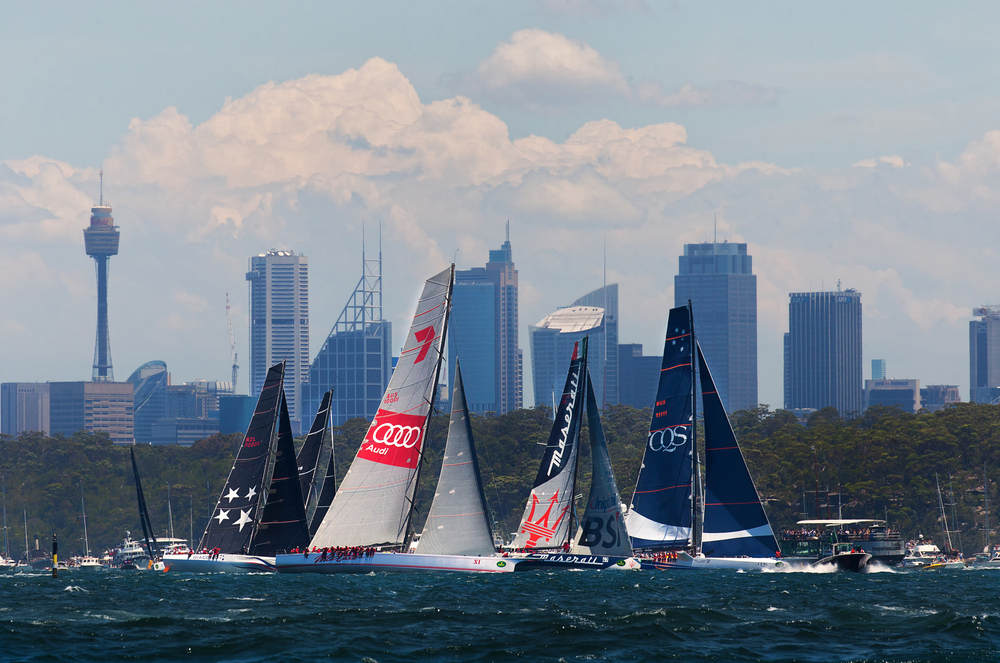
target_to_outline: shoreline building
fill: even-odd
[[[920,389],[921,407],[930,412],[936,412],[941,410],[948,405],[961,402],[960,391],[958,385],[928,385]]]
[[[50,392],[49,383],[3,383],[0,387],[0,434],[15,436],[23,432],[33,431],[46,433],[50,432]]]
[[[679,257],[679,271],[674,280],[675,306],[686,306],[690,299],[693,309],[694,328],[724,406],[728,412],[758,407],[757,328],[757,298],[756,277],[752,271],[752,257],[747,252],[747,243],[714,242],[684,245],[684,255]]]
[[[618,367],[617,284],[611,284],[587,294],[574,302],[572,306],[559,309],[528,328],[533,375],[535,405],[550,405],[561,396],[574,345],[585,336],[589,336],[588,347],[588,364],[597,399],[602,408],[618,403]],[[591,304],[586,302],[605,302],[608,308]]]
[[[921,407],[921,390],[919,380],[913,379],[874,379],[865,381],[864,394],[864,410],[874,406],[881,406],[898,407],[904,412],[915,414]]]
[[[309,414],[302,410],[301,384],[308,379],[309,359],[308,280],[308,260],[306,256],[289,251],[272,250],[249,258],[249,269],[245,277],[249,284],[250,338],[250,396],[259,395],[269,366],[282,361],[286,362],[284,387],[293,429],[298,432],[303,418],[309,418]]]
[[[70,436],[81,430],[92,432],[106,432],[115,444],[134,444],[134,384],[128,383],[100,382],[49,382],[50,396],[50,435],[63,435]]]
[[[643,356],[643,344],[618,344],[619,397],[619,404],[628,405],[637,409],[652,408],[655,400],[662,363],[662,356],[658,355]]]
[[[505,414],[523,407],[522,353],[518,345],[518,274],[513,261],[508,222],[506,240],[499,250],[490,250],[486,267],[456,270],[451,313],[448,334],[448,385],[454,385],[455,358],[464,366],[463,377],[469,411],[479,414],[490,412]]]
[[[785,353],[786,399],[785,408],[791,410],[814,408],[834,407],[842,417],[862,412],[862,316],[861,293],[853,289],[842,291],[838,289],[833,292],[790,293],[788,340]]]
[[[84,229],[85,249],[87,255],[95,259],[98,303],[97,310],[97,329],[92,379],[96,382],[114,382],[110,345],[108,314],[108,277],[110,257],[118,254],[120,233],[118,227],[114,225],[111,206],[103,204],[103,171],[101,171],[101,195],[99,204],[93,207],[89,227]]]
[[[333,425],[341,425],[350,419],[360,417],[370,421],[375,417],[392,372],[392,324],[382,317],[382,258],[380,249],[377,259],[368,259],[362,249],[362,276],[317,355],[308,368],[307,380],[302,386],[303,417],[310,422],[319,408],[324,394],[331,388],[334,392],[331,407],[331,420]]]
[[[970,374],[970,403],[991,403],[1000,398],[1000,306],[982,306],[973,309],[973,316],[981,318],[969,322]]]

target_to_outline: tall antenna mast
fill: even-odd
[[[99,169],[100,183],[100,201],[99,206],[103,206],[103,168]]]
[[[228,323],[229,338],[231,349],[233,394],[235,395],[237,391],[237,386],[238,366],[232,320],[230,303],[228,293],[226,293],[226,311]]]
[[[713,234],[713,244],[717,244],[717,213],[718,212],[714,213]]]

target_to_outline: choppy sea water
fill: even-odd
[[[0,576],[0,661],[279,661],[283,663],[326,660],[386,663],[400,661],[1000,661],[1000,569],[935,572],[835,573],[742,573],[723,571],[571,572],[488,575],[191,575],[145,572],[62,572],[57,580],[45,575]]]

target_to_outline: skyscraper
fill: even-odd
[[[341,425],[349,419],[359,417],[371,420],[375,416],[392,372],[392,338],[391,323],[382,318],[381,251],[376,259],[367,259],[363,249],[362,256],[363,275],[309,369],[307,383],[303,385],[303,415],[307,420],[315,415],[326,391],[334,389],[331,418],[334,425]]]
[[[885,359],[871,359],[871,373],[872,371],[871,380],[885,380],[887,375],[887,364]]]
[[[558,309],[535,325],[529,327],[529,336],[532,366],[535,404],[548,405],[561,394],[575,343],[588,335],[588,366],[598,400],[602,407],[618,403],[617,287],[616,283],[590,293],[579,299],[570,307]],[[597,300],[608,305],[608,310],[600,306],[580,304]]]
[[[456,357],[463,365],[463,378],[469,410],[478,413],[493,412],[503,414],[523,407],[523,389],[521,381],[521,352],[518,346],[518,274],[513,261],[508,225],[507,239],[499,250],[491,250],[486,267],[456,271],[455,284],[448,336],[449,385],[454,384],[454,368]]]
[[[1000,397],[1000,306],[984,306],[973,309],[973,315],[981,318],[969,322],[970,338],[970,402],[983,403],[991,403]]]
[[[835,407],[842,416],[862,412],[862,316],[861,293],[853,289],[842,291],[832,292],[790,293],[788,346],[786,372],[790,383],[787,391],[790,402],[785,404],[788,409]]]
[[[250,339],[250,395],[255,396],[261,391],[268,367],[282,361],[286,362],[284,387],[291,419],[296,422],[309,415],[301,410],[301,385],[308,377],[309,355],[308,282],[308,262],[306,256],[289,251],[272,251],[249,258],[249,270],[245,277],[249,283]]]
[[[758,403],[757,368],[757,312],[756,277],[752,272],[752,256],[748,255],[746,243],[717,243],[685,244],[684,255],[679,257],[679,272],[675,279],[675,307],[685,306],[691,300],[695,333],[710,368],[724,406],[728,412],[756,407]]]
[[[97,316],[97,330],[92,380],[96,382],[114,382],[110,345],[108,318],[108,302],[107,298],[109,262],[110,257],[118,254],[120,233],[113,219],[111,206],[103,204],[103,171],[101,171],[101,195],[99,205],[92,208],[92,214],[89,227],[84,230],[86,254],[94,258],[96,266],[98,303]]]

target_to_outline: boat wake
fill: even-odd
[[[782,567],[762,569],[760,573],[774,573],[783,574],[794,573],[817,574],[823,574],[834,573],[838,571],[838,567],[834,564],[812,565],[800,565],[787,564],[780,566]]]
[[[877,561],[872,561],[864,569],[864,573],[885,573],[896,574],[900,572],[897,569],[886,565]]]

